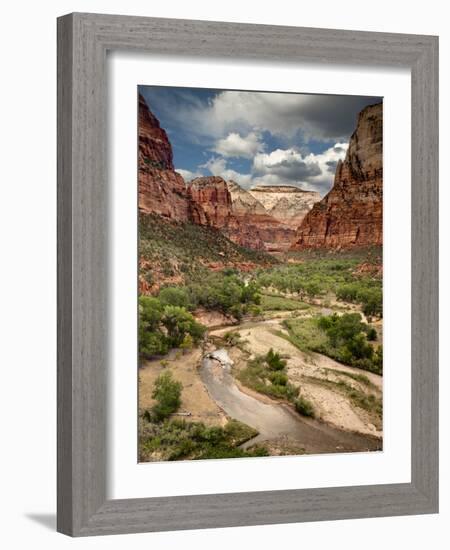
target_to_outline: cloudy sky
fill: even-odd
[[[287,184],[318,191],[323,195],[331,188],[337,161],[344,158],[350,136],[355,128],[358,112],[367,105],[382,101],[377,97],[343,96],[258,92],[232,91],[205,89],[140,86],[139,91],[145,98],[149,107],[167,133],[173,148],[175,169],[188,181],[200,175],[216,175],[228,180],[232,179],[242,186]]]

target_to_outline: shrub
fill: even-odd
[[[179,382],[174,380],[171,371],[165,371],[159,375],[155,382],[152,397],[158,402],[152,407],[152,412],[156,421],[160,422],[166,418],[171,414],[177,411],[181,403],[181,398],[182,384]]]
[[[288,382],[288,377],[285,373],[279,372],[274,372],[269,375],[269,378],[273,385],[275,385],[286,386]]]
[[[276,352],[275,353],[271,347],[266,355],[265,360],[268,365],[272,370],[279,371],[283,370],[286,366],[287,362],[283,359],[282,359],[280,354]]]
[[[243,343],[242,338],[239,332],[235,331],[227,331],[224,335],[223,337],[227,345],[232,346],[237,346]]]
[[[182,342],[181,341],[180,348],[184,351],[188,351],[192,349],[194,345],[194,342],[192,336],[189,334],[185,334],[185,335]]]
[[[305,398],[301,396],[299,396],[294,402],[294,404],[296,411],[300,414],[304,416],[310,417],[314,417],[315,415],[314,408],[311,402]]]

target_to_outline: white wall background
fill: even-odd
[[[341,2],[326,0],[307,4],[288,0],[245,2],[238,0],[219,2],[168,0],[157,3],[134,0],[111,0],[107,3],[96,0],[25,2],[16,0],[3,6],[1,31],[0,172],[0,218],[1,258],[0,308],[1,406],[0,500],[2,524],[0,539],[5,548],[43,547],[48,548],[135,548],[150,547],[154,550],[180,547],[184,550],[254,546],[260,549],[280,546],[311,548],[381,549],[400,544],[408,549],[443,548],[448,544],[448,526],[450,519],[450,442],[448,424],[450,401],[446,399],[450,377],[447,357],[441,354],[441,514],[432,516],[359,520],[308,524],[271,526],[81,539],[73,540],[55,533],[55,516],[56,305],[56,21],[57,16],[74,11],[84,11],[155,16],[377,31],[440,34],[441,101],[441,281],[450,279],[448,241],[450,218],[444,208],[450,201],[445,162],[450,145],[446,124],[449,120],[450,72],[450,37],[446,4],[440,0],[397,2],[382,0],[366,3],[356,0]],[[444,317],[450,304],[448,285],[441,287]],[[447,320],[443,317],[441,332],[444,342],[450,327]]]

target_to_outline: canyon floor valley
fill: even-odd
[[[158,88],[140,86],[138,102],[139,110],[139,462],[378,451],[383,447],[382,198],[382,99],[376,98]]]

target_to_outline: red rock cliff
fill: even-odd
[[[181,175],[174,171],[172,149],[165,130],[161,128],[159,122],[149,109],[143,97],[139,94],[139,209],[145,213],[155,213],[165,217],[181,221],[187,221],[189,217],[189,201],[187,195],[185,183]]]
[[[263,248],[268,251],[280,251],[289,249],[295,235],[295,231],[286,224],[282,223],[272,215],[268,213],[266,209],[260,201],[255,198],[251,192],[242,188],[232,180],[226,183],[231,196],[233,214],[237,219],[239,223],[235,234],[239,236],[239,244],[249,247],[254,247],[250,244],[255,240],[259,242],[263,243]]]
[[[316,203],[298,228],[293,249],[312,248],[345,248],[357,246],[382,245],[382,199],[383,195],[382,182],[383,173],[382,164],[382,103],[366,107],[359,115],[356,129],[351,137],[345,160],[338,163],[333,188],[320,202]]]
[[[215,176],[196,178],[190,184],[186,185],[181,175],[174,170],[172,148],[167,135],[157,119],[149,109],[143,97],[139,95],[139,210],[145,214],[153,213],[175,221],[186,221],[196,224],[215,228],[221,231],[232,241],[247,248],[277,251],[288,249],[295,235],[294,228],[267,212],[266,208],[253,196],[234,182],[227,182],[220,177]]]
[[[256,226],[248,223],[248,219],[243,216],[234,207],[232,196],[227,182],[220,177],[212,176],[208,177],[200,177],[193,180],[188,187],[188,194],[191,201],[191,219],[195,224],[210,226],[218,229],[234,242],[244,247],[255,249],[266,249],[265,244],[260,235]]]

